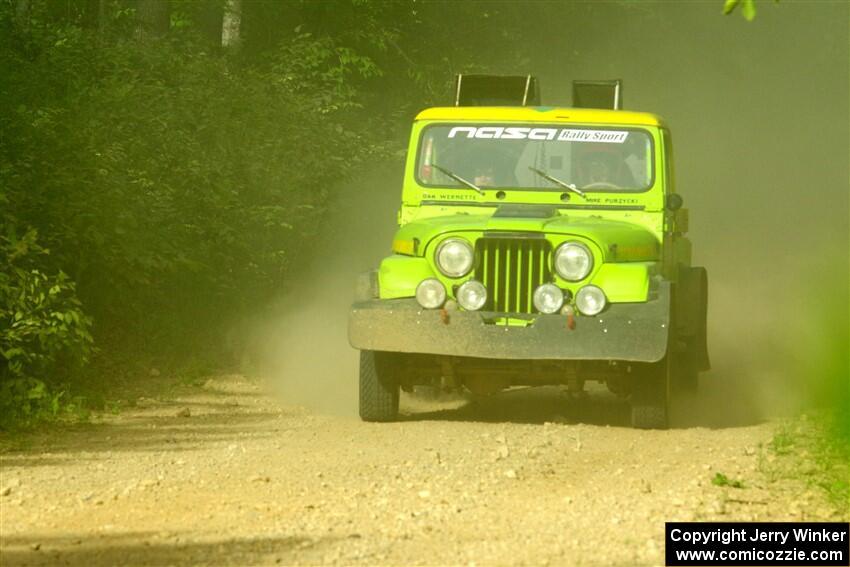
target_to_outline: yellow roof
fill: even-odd
[[[447,120],[502,121],[564,123],[589,123],[658,126],[664,126],[663,118],[650,113],[619,110],[557,107],[505,107],[466,106],[464,107],[437,107],[425,109],[418,114],[415,120]]]

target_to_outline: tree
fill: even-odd
[[[170,25],[170,4],[169,0],[139,0],[137,7],[137,26],[136,30],[138,38],[143,41],[154,38],[164,37],[168,32]]]
[[[242,0],[225,0],[221,34],[221,44],[223,48],[232,49],[237,49],[241,43],[241,38]]]

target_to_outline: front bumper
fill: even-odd
[[[500,313],[449,311],[446,323],[439,310],[424,310],[414,299],[368,300],[355,302],[350,310],[348,331],[350,344],[355,348],[363,350],[400,352],[500,359],[604,360],[655,362],[663,358],[667,350],[670,321],[670,283],[658,280],[648,302],[612,304],[602,313],[594,317],[575,316],[575,329],[569,329],[565,315],[528,315],[531,323],[523,327],[499,325],[488,322],[504,315]]]

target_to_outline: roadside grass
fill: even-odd
[[[822,474],[816,481],[817,485],[826,492],[830,499],[836,506],[841,508],[847,517],[850,506],[850,440],[847,436],[847,432],[842,432],[843,436],[835,433],[834,429],[818,437],[814,447],[813,460]],[[828,423],[826,427],[831,430],[836,424]]]
[[[792,452],[795,442],[795,436],[789,423],[783,421],[781,422],[768,445],[768,449],[775,455],[786,455]]]
[[[846,432],[842,431],[838,421],[830,412],[816,412],[780,422],[770,441],[760,448],[758,466],[769,482],[790,479],[804,482],[806,486],[816,488],[824,493],[831,506],[843,517],[850,517],[850,445]]]
[[[741,488],[745,488],[745,484],[741,480],[735,479],[731,479],[724,474],[719,472],[717,472],[711,481],[713,485],[721,487]]]
[[[96,356],[88,367],[74,377],[73,381],[50,388],[43,394],[49,397],[48,403],[43,404],[44,409],[13,420],[3,420],[0,429],[0,453],[19,448],[19,441],[26,438],[25,433],[51,431],[65,426],[89,423],[99,414],[120,414],[124,409],[135,407],[140,398],[166,400],[175,397],[188,388],[201,386],[210,375],[236,370],[236,365],[219,351],[178,352],[166,357],[146,355],[132,349],[111,350],[109,355]]]

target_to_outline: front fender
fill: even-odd
[[[379,297],[383,299],[414,298],[417,285],[424,279],[437,276],[425,257],[415,257],[400,255],[393,255],[383,259],[378,270]]]

